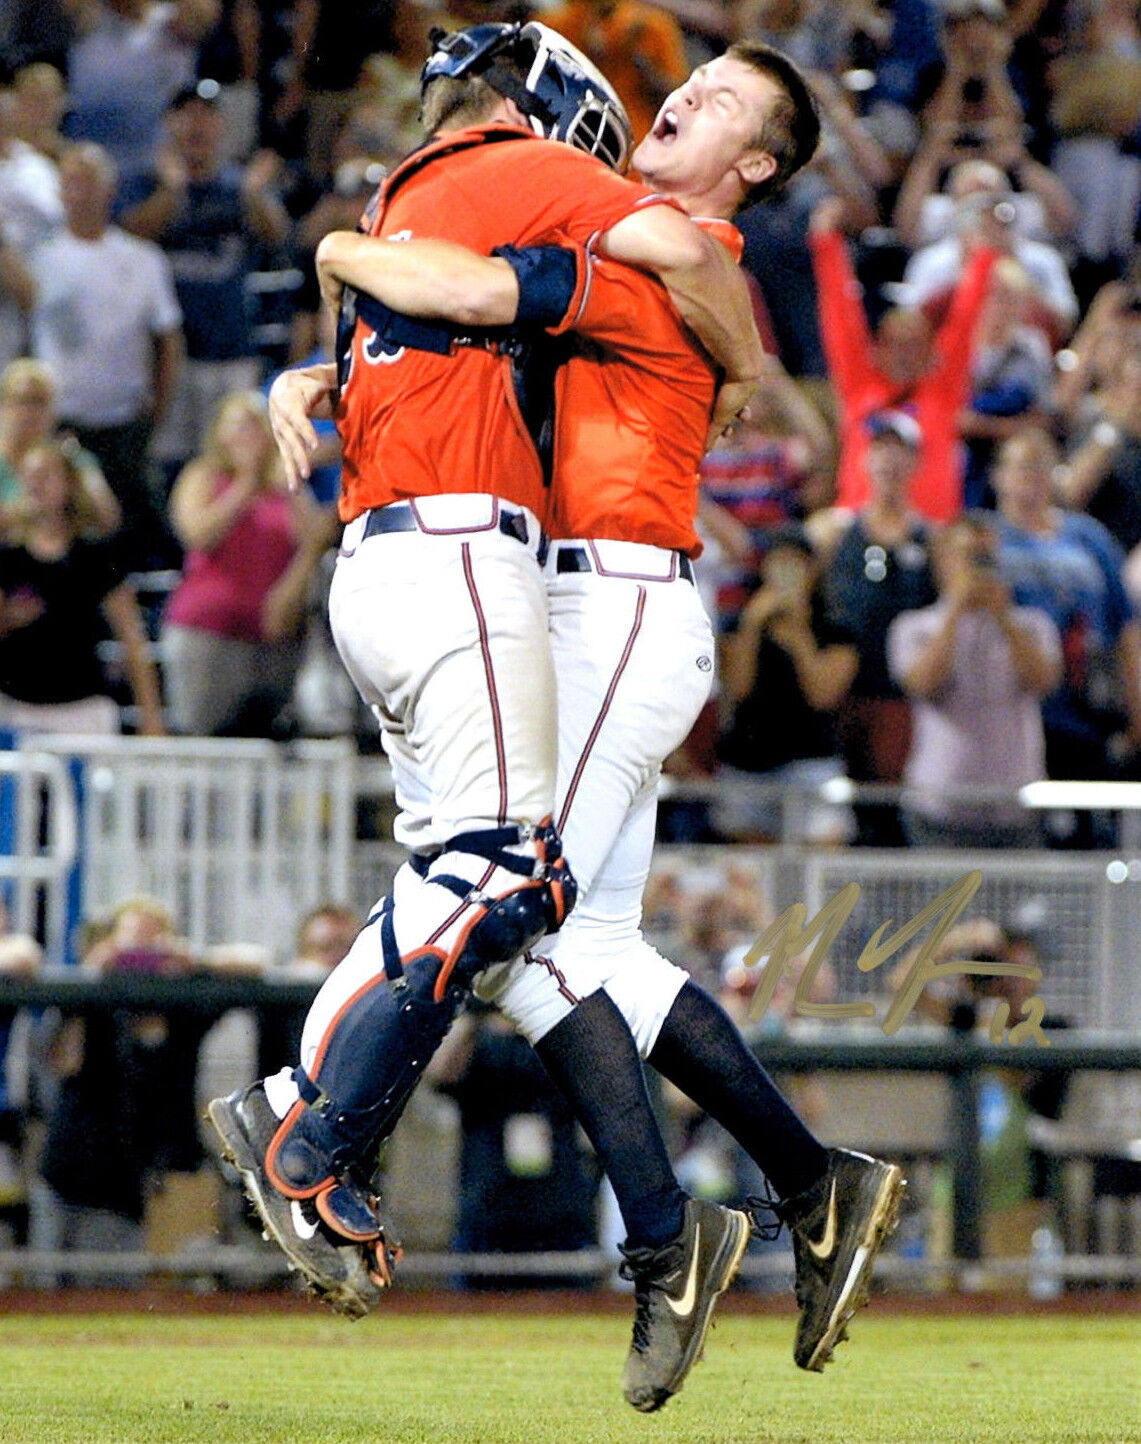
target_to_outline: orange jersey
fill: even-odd
[[[575,330],[603,349],[574,355],[562,368],[557,383],[552,498],[548,529],[554,539],[579,538],[637,541],[698,555],[701,546],[695,530],[699,471],[716,388],[714,371],[708,356],[681,319],[661,284],[642,272],[594,257],[584,308],[574,322]],[[699,219],[697,223],[717,237],[739,262],[743,248],[742,236],[728,221]]]
[[[461,347],[448,356],[407,348],[386,353],[365,321],[358,320],[352,337],[350,370],[335,414],[344,452],[339,516],[346,522],[368,509],[409,498],[446,493],[492,493],[545,517],[548,499],[539,458],[515,400],[510,359],[481,348]],[[386,179],[370,234],[393,240],[436,236],[487,254],[500,244],[529,245],[567,238],[582,245],[643,205],[666,202],[646,188],[617,176],[593,157],[510,126],[494,125],[451,133],[414,152]]]

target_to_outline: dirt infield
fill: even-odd
[[[0,1291],[0,1315],[105,1314],[151,1313],[161,1316],[323,1315],[325,1311],[307,1295],[289,1290],[237,1290],[203,1294],[172,1288],[151,1287],[137,1290],[70,1289],[59,1292],[16,1289]],[[1141,1289],[1086,1288],[1047,1302],[1032,1301],[1015,1292],[914,1294],[898,1291],[875,1296],[870,1307],[874,1314],[916,1317],[978,1315],[997,1317],[1119,1315],[1141,1314]],[[627,1315],[631,1298],[624,1292],[605,1290],[463,1290],[397,1288],[383,1304],[383,1312],[404,1316],[473,1315],[510,1313],[529,1315]],[[719,1305],[721,1315],[792,1317],[796,1310],[791,1294],[762,1294],[736,1288]]]

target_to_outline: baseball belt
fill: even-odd
[[[377,535],[423,530],[419,524],[411,503],[395,503],[379,508],[374,508],[368,514],[361,541]],[[527,520],[523,513],[499,507],[498,524],[499,532],[526,545],[528,541],[528,531]],[[487,528],[473,528],[473,530],[482,530]]]
[[[558,551],[555,568],[558,573],[578,573],[595,571],[596,568],[589,553],[585,548],[573,547],[563,547]],[[679,551],[677,575],[688,582],[694,585],[694,571],[690,558]]]

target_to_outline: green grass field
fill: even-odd
[[[623,1403],[617,1387],[628,1327],[619,1315],[462,1315],[459,1300],[455,1315],[379,1314],[353,1326],[320,1314],[173,1317],[156,1315],[0,1316],[0,1440],[5,1444],[161,1444],[171,1441],[236,1444],[562,1444],[926,1444],[1121,1444],[1141,1440],[1141,1322],[1136,1316],[942,1317],[861,1315],[832,1367],[822,1376],[804,1375],[790,1363],[791,1318],[724,1317],[683,1392],[657,1416],[641,1417]]]

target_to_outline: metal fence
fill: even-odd
[[[348,896],[354,831],[354,751],[347,741],[305,741],[286,748],[267,742],[206,739],[107,739],[40,737],[9,757],[25,756],[57,782],[48,801],[53,835],[62,835],[64,817],[75,815],[74,873],[66,883],[54,880],[52,910],[57,915],[63,890],[73,927],[81,914],[96,914],[139,892],[156,896],[171,907],[183,931],[197,947],[238,940],[260,944],[279,956],[290,952],[297,916],[319,901]],[[17,874],[28,859],[26,828],[6,863]],[[70,942],[55,931],[47,941],[50,961],[63,961]],[[58,782],[65,762],[71,787]]]
[[[76,921],[142,891],[167,902],[195,946],[236,941],[258,942],[280,958],[289,955],[298,916],[321,900],[347,901],[364,912],[387,890],[402,854],[391,843],[392,783],[384,759],[358,757],[348,741],[308,741],[285,747],[267,742],[208,739],[106,739],[42,737],[0,757],[0,872],[17,929],[43,933],[50,961],[63,962]],[[908,920],[950,884],[977,868],[983,880],[964,917],[987,917],[1034,932],[1043,956],[1042,994],[1049,1009],[1081,1027],[1141,1028],[1141,989],[1134,984],[1141,933],[1141,861],[1127,847],[1108,853],[939,851],[686,846],[658,848],[656,865],[715,880],[731,869],[750,875],[772,913],[803,901],[810,918],[841,888],[856,883],[860,894],[830,954],[841,998],[858,999],[883,993],[883,978],[855,967],[861,948],[880,923]],[[1141,785],[1118,787],[1107,801],[1092,784],[1075,796],[1071,784],[1037,784],[1034,805],[1114,805],[1141,821]]]

